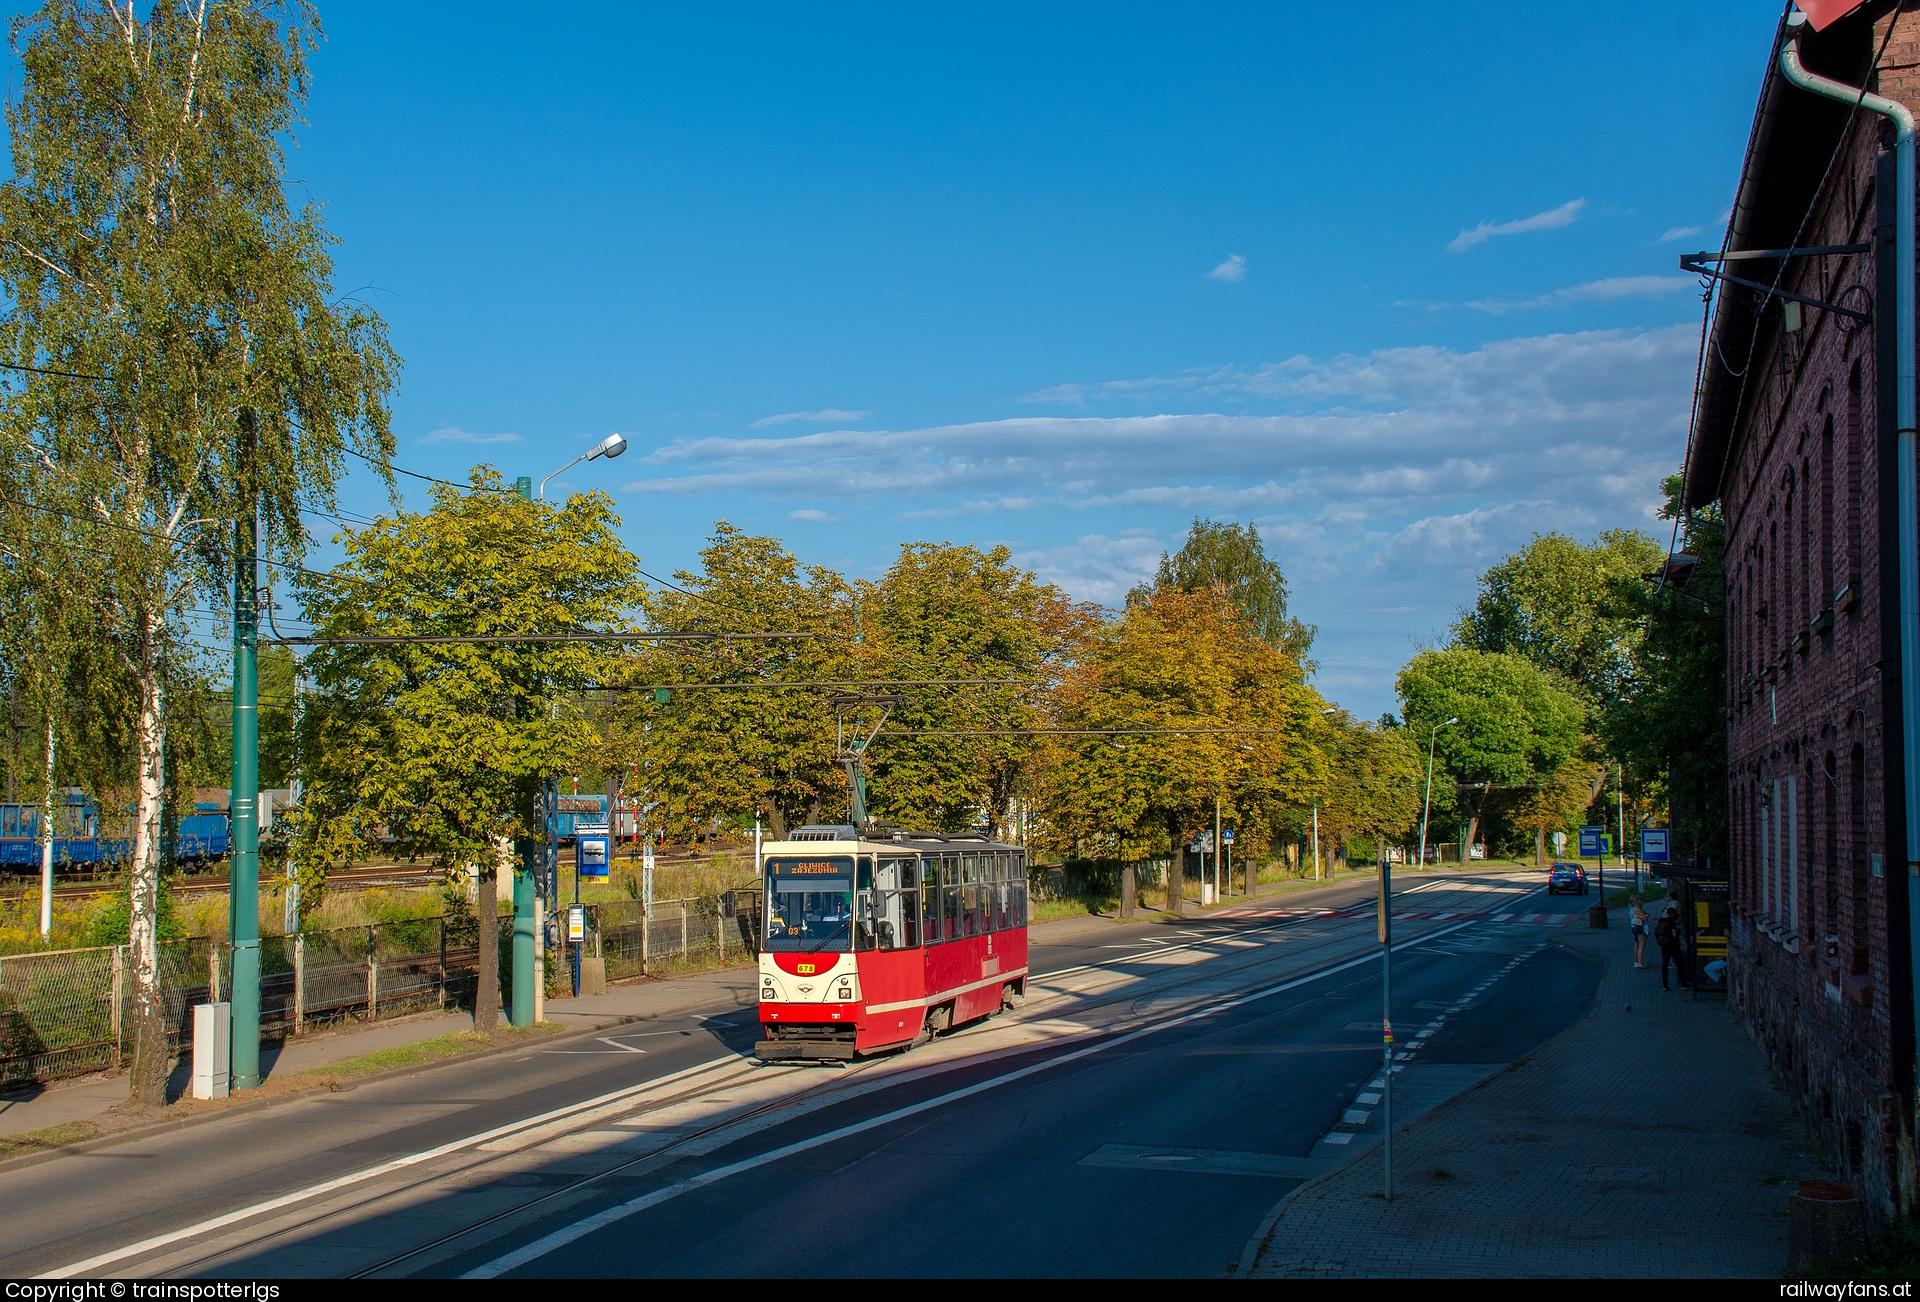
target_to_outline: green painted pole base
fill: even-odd
[[[515,845],[517,863],[513,876],[513,919],[510,1023],[517,1027],[528,1027],[534,1024],[535,922],[535,878],[532,861],[535,850],[533,843],[522,841]]]
[[[257,646],[257,533],[254,519],[236,521],[233,616],[232,771],[230,798],[230,853],[231,1027],[230,1054],[231,1088],[236,1091],[260,1087],[260,964],[258,901],[258,772],[259,758]]]

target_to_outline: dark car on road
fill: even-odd
[[[1588,893],[1588,885],[1584,870],[1580,865],[1568,863],[1554,863],[1551,868],[1547,890],[1550,895],[1563,892],[1584,895]]]

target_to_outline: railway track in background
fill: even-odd
[[[444,872],[430,866],[400,863],[359,865],[327,874],[329,889],[348,889],[381,886],[420,886],[436,884],[444,879]],[[53,894],[56,899],[81,898],[115,889],[115,879],[109,874],[94,879],[64,880],[56,876]],[[174,880],[174,891],[185,894],[227,891],[230,878],[224,874],[183,875]],[[17,903],[29,898],[38,899],[37,874],[17,876],[9,885],[0,886],[0,903]],[[656,863],[661,866],[682,865],[714,856],[670,852],[657,855]],[[628,866],[623,854],[615,858],[616,869]],[[562,863],[571,863],[571,858],[563,853]]]

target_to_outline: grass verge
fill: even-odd
[[[558,1024],[546,1023],[527,1028],[502,1027],[490,1037],[470,1031],[458,1032],[407,1045],[394,1046],[310,1070],[273,1075],[258,1089],[221,1100],[180,1099],[160,1109],[143,1109],[123,1104],[94,1118],[75,1120],[39,1130],[0,1135],[0,1161],[102,1137],[148,1124],[216,1112],[264,1098],[284,1096],[324,1088],[337,1091],[366,1078],[412,1067],[420,1067],[496,1048],[509,1047],[560,1031]]]

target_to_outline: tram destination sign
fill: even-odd
[[[807,857],[769,857],[768,862],[769,873],[776,878],[797,877],[847,877],[852,875],[853,865],[852,857],[834,856],[817,858]]]

